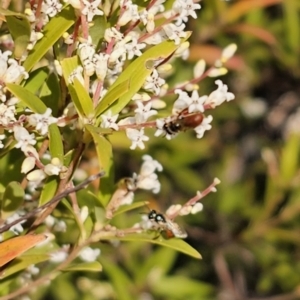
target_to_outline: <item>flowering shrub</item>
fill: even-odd
[[[151,138],[173,139],[181,132],[192,129],[196,132],[196,138],[203,138],[205,131],[211,129],[213,117],[207,113],[235,97],[220,79],[215,81],[217,88],[208,95],[200,95],[198,83],[208,77],[218,77],[227,72],[223,64],[235,53],[236,45],[227,46],[213,66],[207,68],[202,60],[195,65],[193,78],[169,88],[167,81],[172,72],[172,62],[177,59],[185,59],[188,55],[188,38],[191,33],[184,30],[189,17],[196,18],[196,11],[202,7],[191,0],[153,0],[147,2],[124,0],[120,2],[73,0],[62,4],[59,0],[29,1],[21,13],[3,9],[0,12],[5,19],[4,25],[10,34],[2,35],[0,97],[2,102],[0,118],[1,132],[0,138],[1,156],[8,171],[1,183],[2,198],[0,231],[3,242],[0,251],[4,258],[0,261],[5,270],[2,276],[6,277],[22,270],[29,276],[23,278],[29,285],[16,282],[14,287],[3,292],[10,299],[27,292],[56,275],[62,270],[82,270],[99,271],[102,267],[96,259],[100,254],[101,248],[89,246],[100,241],[145,241],[172,248],[197,258],[202,256],[182,239],[188,235],[174,220],[179,215],[195,214],[202,210],[201,198],[213,191],[220,180],[216,179],[209,187],[182,204],[175,203],[163,213],[153,210],[142,216],[141,221],[128,228],[112,224],[116,216],[147,205],[147,201],[133,202],[137,190],[141,189],[159,193],[161,186],[158,173],[163,171],[163,166],[148,154],[144,155],[140,171],[122,179],[115,188],[113,167],[115,167],[110,136],[123,131],[130,142],[130,149],[145,149],[145,143]],[[92,146],[96,150],[99,168],[94,176],[83,168],[85,154]],[[21,256],[22,260],[6,264],[45,239],[44,245],[26,252],[37,251],[38,255]],[[64,232],[72,232],[64,245],[53,236]],[[49,261],[42,266],[49,271],[39,277],[40,269],[34,266],[42,261]],[[171,96],[175,100],[171,110],[166,102]],[[84,189],[87,185],[95,182],[94,188]],[[80,180],[80,184],[74,186],[72,182]],[[82,199],[91,199],[85,203]]]

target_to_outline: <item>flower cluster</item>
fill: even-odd
[[[163,170],[162,165],[148,154],[143,155],[143,162],[139,172],[122,179],[116,188],[109,186],[103,195],[101,189],[107,179],[112,179],[112,153],[110,136],[119,132],[128,138],[131,150],[147,148],[145,143],[150,140],[149,133],[171,139],[181,132],[190,129],[195,130],[197,138],[202,138],[205,132],[211,129],[213,117],[207,113],[223,103],[233,100],[234,96],[220,79],[215,81],[217,88],[206,95],[200,94],[198,85],[204,78],[220,76],[227,72],[224,63],[235,53],[236,45],[227,46],[213,66],[207,67],[202,59],[195,65],[193,77],[172,87],[168,83],[168,77],[174,72],[172,63],[176,58],[186,59],[189,53],[187,40],[191,32],[185,31],[187,19],[198,17],[196,13],[201,7],[197,0],[160,0],[144,1],[127,0],[113,1],[91,0],[64,0],[65,5],[59,0],[28,1],[24,13],[23,23],[31,29],[28,43],[22,46],[24,51],[17,58],[12,47],[20,47],[13,34],[7,38],[7,50],[0,51],[0,151],[4,155],[13,149],[20,154],[22,160],[20,173],[24,175],[21,188],[25,195],[25,202],[1,222],[15,234],[20,234],[27,222],[23,219],[38,215],[32,227],[43,224],[45,230],[63,233],[68,232],[71,221],[53,217],[52,212],[59,200],[67,197],[71,198],[70,210],[80,238],[75,244],[52,248],[50,262],[61,263],[69,259],[78,257],[85,262],[94,262],[102,251],[88,247],[90,243],[97,241],[96,234],[122,234],[121,230],[111,226],[110,221],[121,206],[132,204],[137,190],[142,189],[157,194],[161,188],[157,173]],[[187,234],[174,220],[177,215],[194,214],[202,210],[202,204],[198,202],[205,194],[196,196],[182,205],[173,205],[163,214],[152,210],[144,219],[147,224],[127,229],[129,233],[137,233],[148,229],[167,233],[168,237],[186,238]],[[100,164],[107,176],[100,184],[100,193],[95,193],[93,198],[98,200],[95,211],[78,200],[81,196],[71,180],[74,173],[83,169],[85,153],[93,141]],[[49,202],[37,204],[39,198],[43,199],[55,194]],[[26,270],[32,275],[38,272],[33,266]],[[206,193],[214,191],[215,182]],[[53,33],[54,29],[60,32],[60,37]],[[168,100],[176,98],[173,105]],[[93,226],[83,224],[88,220]],[[63,196],[55,201],[56,196]],[[58,21],[63,24],[62,30]],[[73,256],[69,254],[74,250]]]
[[[106,218],[111,219],[115,211],[122,205],[128,205],[132,203],[134,199],[134,194],[137,189],[151,190],[154,193],[159,193],[161,186],[157,176],[156,171],[160,172],[164,169],[161,164],[148,155],[144,155],[143,158],[144,161],[141,167],[139,174],[134,173],[132,177],[128,177],[123,179],[119,184],[119,186],[112,196],[106,208]]]

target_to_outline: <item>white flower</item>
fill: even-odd
[[[55,220],[56,220],[52,215],[48,215],[45,220],[44,223],[45,223],[47,227],[51,227],[55,224]]]
[[[92,262],[96,261],[97,257],[99,256],[101,252],[99,248],[94,249],[90,247],[85,247],[80,251],[79,256],[81,259],[82,260],[86,262]]]
[[[189,96],[187,92],[183,91],[180,89],[176,89],[175,92],[175,94],[178,94],[178,97],[174,103],[173,108],[173,114],[175,114],[182,111],[187,108],[188,108],[192,101],[192,100]]]
[[[31,135],[24,127],[18,126],[14,126],[13,128],[14,134],[15,140],[16,138],[17,143],[15,146],[15,148],[21,148],[22,151],[24,151],[28,145],[34,145],[36,144],[35,135],[32,133]]]
[[[136,38],[132,38],[132,41],[129,43],[125,44],[125,48],[127,52],[128,58],[128,60],[130,60],[135,56],[141,56],[142,54],[142,52],[140,50],[145,48],[146,46],[146,44],[144,43],[138,43],[138,40]]]
[[[124,10],[122,15],[121,16],[118,21],[118,25],[120,26],[124,26],[125,25],[129,22],[135,22],[140,19],[140,17],[138,11],[138,7],[136,4],[132,4],[132,1],[127,1],[123,4],[120,3],[120,4]]]
[[[109,57],[109,63],[112,64],[116,63],[118,60],[123,61],[125,61],[126,57],[126,50],[125,45],[122,44],[124,43],[118,43],[120,44],[116,44],[113,51],[112,52]]]
[[[228,70],[226,68],[220,67],[214,67],[216,68],[211,68],[208,73],[207,75],[210,77],[219,77],[224,75],[227,74]]]
[[[152,157],[148,155],[144,155],[143,158],[144,162],[141,167],[140,173],[138,175],[134,174],[134,179],[136,182],[136,187],[142,189],[148,190],[152,190],[153,193],[158,193],[160,190],[161,185],[159,183],[157,174],[154,172],[159,171],[160,173],[163,169],[162,165],[157,161],[152,158]]]
[[[188,112],[190,113],[197,112],[204,112],[204,104],[207,97],[206,95],[201,97],[200,98],[197,90],[192,91],[191,102],[188,108]]]
[[[108,42],[109,42],[113,39],[115,39],[117,41],[121,41],[123,38],[123,34],[116,29],[117,28],[112,27],[111,28],[107,28],[105,31],[104,35],[104,39]]]
[[[104,53],[99,53],[101,54],[95,54],[93,57],[93,62],[95,66],[95,68],[96,74],[98,79],[102,81],[105,79],[107,73],[108,67],[108,63],[109,55]]]
[[[126,134],[128,138],[132,141],[132,144],[130,148],[132,150],[136,149],[136,147],[140,147],[138,148],[143,149],[145,148],[144,141],[148,141],[149,139],[150,138],[145,135],[144,134],[144,130],[143,128],[139,130],[130,128],[127,128],[126,130]]]
[[[142,189],[148,190],[152,190],[153,193],[157,193],[160,191],[161,185],[159,181],[158,182],[158,177],[156,173],[152,173],[146,176],[138,175],[137,184],[137,188]]]
[[[95,66],[93,62],[89,60],[85,60],[83,63],[83,67],[86,75],[88,76],[92,76],[95,72]]]
[[[67,227],[66,223],[62,220],[57,220],[56,224],[54,225],[53,230],[57,232],[66,232],[67,228]]]
[[[111,110],[108,110],[106,114],[102,114],[101,116],[102,120],[101,127],[104,128],[111,128],[117,131],[119,130],[118,124],[116,124],[116,122],[118,118],[119,114],[112,116],[112,114]]]
[[[195,214],[203,210],[203,204],[200,202],[198,202],[194,205],[193,206],[191,212],[191,214]]]
[[[181,204],[175,204],[177,205],[172,205],[167,209],[166,214],[168,216],[170,216],[174,214],[174,213],[178,214],[176,213],[181,210],[182,206]]]
[[[158,71],[154,69],[151,75],[147,77],[143,87],[147,90],[153,91],[156,95],[159,95],[160,91],[160,87],[164,84],[165,84],[165,80],[159,77]]]
[[[38,184],[47,177],[46,176],[46,175],[44,171],[39,169],[37,170],[35,170],[29,173],[28,173],[26,177],[28,181],[33,182],[37,184]]]
[[[66,249],[62,248],[64,249],[59,249],[58,251],[51,253],[50,254],[50,262],[55,263],[59,263],[65,261],[68,256],[68,252],[67,254]]]
[[[32,170],[35,166],[36,159],[34,158],[36,157],[26,157],[22,164],[21,169],[21,173],[25,173],[25,174]]]
[[[141,167],[140,174],[140,175],[145,176],[147,176],[153,173],[157,170],[157,171],[161,172],[163,169],[162,165],[156,160],[155,160],[149,155],[143,155],[143,158],[144,162]]]
[[[176,18],[177,22],[177,25],[181,24],[183,22],[187,22],[188,20],[188,16],[190,16],[195,19],[197,18],[197,15],[195,11],[196,9],[200,9],[201,8],[200,4],[195,4],[193,0],[175,0],[172,8],[175,14],[179,14],[180,15]]]
[[[87,15],[87,18],[88,22],[91,22],[94,16],[97,15],[103,15],[103,11],[98,8],[98,7],[101,2],[101,0],[93,0],[92,2],[86,1],[88,0],[83,0],[84,7],[81,12],[82,14]]]
[[[205,102],[205,105],[209,105],[213,108],[214,108],[219,105],[226,101],[228,102],[229,101],[234,99],[235,97],[233,93],[228,92],[228,86],[224,84],[223,83],[221,80],[216,80],[215,82],[218,86],[217,90],[213,91],[208,97]]]
[[[23,77],[26,79],[27,79],[29,75],[28,74],[23,66],[18,65],[18,63],[17,61],[13,59],[9,59],[8,62],[10,65],[7,69],[3,77],[2,78],[3,81],[7,83],[13,83],[17,81]]]
[[[89,208],[87,206],[83,206],[80,211],[80,219],[82,223],[83,221],[83,224],[89,215]]]
[[[208,117],[204,118],[201,124],[195,128],[194,129],[197,134],[197,138],[199,138],[199,139],[203,137],[205,131],[209,130],[213,127],[210,124],[213,119],[213,118],[210,114]]]
[[[181,38],[185,38],[187,36],[187,32],[184,32],[183,29],[185,28],[185,24],[181,24],[180,26],[177,26],[171,23],[170,24],[164,25],[163,24],[163,28],[169,40],[174,40],[175,44],[175,45],[179,45],[181,41]]]
[[[198,61],[195,66],[193,70],[194,76],[194,78],[198,78],[203,75],[203,72],[204,74],[206,64],[204,60],[202,59]]]
[[[4,78],[3,77],[7,69],[8,59],[8,57],[13,53],[10,51],[6,51],[2,53],[1,49],[0,51],[0,78]]]
[[[55,0],[44,0],[42,3],[42,8],[41,10],[42,12],[50,17],[54,17],[57,13],[61,11],[62,7],[62,5],[59,1]]]
[[[0,124],[5,126],[16,121],[15,115],[16,111],[15,106],[8,106],[2,103],[1,105],[0,103]]]
[[[44,114],[31,114],[28,118],[28,123],[34,127],[35,127],[38,132],[42,135],[44,135],[48,133],[48,128],[50,124],[56,123],[58,119],[51,116],[52,110],[49,108],[47,108]]]
[[[144,10],[140,12],[140,19],[142,22],[145,27],[146,25],[146,28],[147,32],[151,33],[155,29],[154,14],[148,10],[144,9]]]
[[[12,83],[17,81],[17,80],[21,79],[22,75],[26,80],[28,78],[28,74],[29,73],[25,72],[25,68],[21,66],[19,66],[17,61],[11,58],[7,58],[13,53],[10,51],[6,51],[2,53],[1,49],[0,51],[0,80],[6,83]]]
[[[31,275],[35,275],[39,274],[40,270],[39,268],[34,265],[31,265],[26,268],[26,269]]]
[[[93,46],[91,37],[89,36],[87,40],[85,40],[81,43],[79,44],[78,49],[79,55],[81,62],[84,62],[86,60],[92,61],[93,57],[94,53],[95,55],[95,50]]]
[[[227,61],[233,56],[237,49],[237,45],[233,43],[229,45],[223,49],[221,57],[221,60],[223,63]]]
[[[136,116],[135,114],[136,123],[139,124],[145,122],[152,116],[157,114],[157,111],[155,110],[151,110],[152,106],[152,104],[153,103],[149,102],[145,105],[140,101],[136,101],[137,107],[135,110]]]
[[[24,230],[21,224],[27,221],[25,220],[23,220],[16,224],[12,226],[11,226],[9,230],[18,235],[20,233],[24,231]],[[14,213],[14,214],[7,218],[5,223],[7,224],[11,223],[20,218],[20,215],[18,213]]]

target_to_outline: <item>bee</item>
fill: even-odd
[[[154,224],[153,229],[159,230],[159,231],[164,233],[165,234],[167,238],[171,238],[175,237],[180,238],[186,238],[187,234],[184,229],[181,228],[178,224],[171,220],[166,216],[160,213],[158,213],[154,210],[151,210],[148,215],[148,219]]]
[[[200,112],[188,114],[187,109],[185,109],[179,113],[174,119],[170,121],[165,123],[162,127],[163,132],[164,131],[171,136],[183,131],[190,129],[194,129],[195,128],[201,124],[204,118],[204,115]]]

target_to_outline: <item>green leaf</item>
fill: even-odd
[[[59,181],[58,177],[54,176],[52,176],[48,178],[46,183],[44,184],[40,197],[39,202],[39,206],[40,206],[46,203],[53,198],[56,192],[58,185],[58,181]]]
[[[300,7],[299,6],[299,2],[296,0],[284,0],[286,1],[282,1],[283,20],[283,24],[281,24],[285,27],[285,31],[284,40],[286,41],[286,45],[293,51],[294,55],[297,55],[299,49],[300,37],[299,39],[300,34],[299,27],[300,26],[299,11]]]
[[[89,95],[87,91],[79,81],[76,77],[74,80],[74,86],[73,84],[76,93],[84,114],[87,118],[92,118],[94,115],[94,110],[93,101]]]
[[[153,238],[153,236],[146,234],[129,234],[123,237],[109,236],[104,236],[99,239],[104,240],[117,240],[115,239],[122,241],[138,241],[149,242],[155,244],[156,244],[170,248],[188,255],[198,259],[202,258],[200,253],[184,241],[180,239],[175,238],[167,239],[163,239],[163,237]]]
[[[12,214],[23,204],[24,200],[24,191],[19,182],[14,181],[9,183],[5,190],[1,203],[1,218],[5,220],[6,218]]]
[[[114,286],[115,291],[117,295],[116,299],[121,300],[132,300],[132,296],[129,291],[131,290],[130,288],[132,284],[132,282],[129,278],[125,271],[122,270],[115,262],[111,262],[107,259],[103,259],[100,257],[101,264],[102,264],[106,274],[110,277],[111,281]]]
[[[296,134],[290,136],[282,150],[281,162],[280,169],[280,174],[282,175],[283,181],[283,182],[288,184],[293,177],[294,176],[295,176],[298,169],[299,156],[300,148],[300,143],[299,136]]]
[[[40,67],[42,68],[37,69],[32,72],[31,73],[24,86],[27,90],[34,94],[38,91],[45,82],[48,76],[49,72],[49,68],[47,67]]]
[[[84,118],[85,114],[81,105],[80,100],[78,97],[77,93],[73,85],[69,84],[68,87],[68,89],[70,93],[72,101],[77,111],[78,115],[82,118]]]
[[[98,134],[97,130],[98,129],[90,125],[85,125],[85,127],[90,133],[93,139],[96,149],[100,170],[105,170],[105,176],[101,178],[101,188],[100,192],[103,198],[102,203],[107,203],[111,196],[114,186],[113,159],[112,146],[110,142],[103,136]]]
[[[107,103],[114,103],[115,101],[129,91],[129,80],[125,80],[125,81],[116,86],[112,89],[110,88],[108,92],[106,94],[103,99],[105,98],[105,101],[107,101]],[[97,116],[103,111],[102,106],[101,104],[103,100],[97,105],[97,106],[95,110],[95,116]]]
[[[93,261],[95,262],[89,262],[71,265],[66,268],[63,269],[63,271],[79,271],[96,272],[101,272],[102,270],[102,265],[97,261]]]
[[[116,114],[120,112],[140,89],[143,85],[146,79],[152,72],[154,68],[157,61],[161,61],[169,57],[180,45],[175,45],[174,42],[169,41],[165,41],[160,44],[153,47],[146,51],[143,55],[139,57],[128,66],[122,73],[110,88],[96,109],[98,115],[110,108],[113,114]],[[111,96],[110,91],[115,89],[117,86],[129,80],[129,90],[122,96],[118,100]]]
[[[154,282],[153,289],[154,293],[159,295],[168,299],[190,299],[188,298],[196,299],[192,297],[197,294],[197,299],[207,299],[206,297],[212,294],[214,290],[212,286],[206,283],[203,283],[200,281],[193,280],[184,276],[178,276],[174,275],[171,277],[163,277],[158,280]]]
[[[172,249],[165,247],[161,247],[159,248],[153,252],[151,256],[145,260],[143,264],[139,266],[135,275],[135,281],[137,285],[142,285],[144,281],[145,282],[146,282],[149,275],[149,274],[153,268],[158,269],[160,270],[159,274],[163,275],[167,273],[172,267],[176,258],[177,254],[177,252]]]
[[[78,56],[74,56],[70,58],[66,58],[61,61],[61,65],[64,78],[66,83],[70,82],[69,81],[69,77],[72,72],[80,65]]]
[[[2,279],[18,272],[25,269],[30,266],[45,261],[49,260],[49,255],[45,254],[36,254],[32,255],[24,254],[16,259],[7,267],[3,273],[1,273],[0,278]]]
[[[93,26],[89,28],[89,34],[91,37],[94,45],[96,49],[98,49],[101,41],[103,39],[106,28],[107,30],[108,25],[105,16],[95,16],[93,19]]]
[[[79,61],[77,55],[73,57],[64,59],[61,63],[62,70],[64,78],[71,96],[73,102],[78,114],[83,118],[85,114],[83,107],[82,107],[80,98],[78,97],[78,93],[74,85],[70,84],[69,81],[69,77],[72,72],[79,66]]]
[[[8,90],[35,113],[41,114],[45,113],[45,112],[47,108],[45,104],[41,101],[42,100],[22,86],[10,83],[7,83],[6,86]]]
[[[27,46],[30,40],[31,30],[30,24],[26,16],[23,14],[18,13],[0,8],[0,14],[6,16],[6,20],[8,28],[14,42],[14,55],[16,59],[20,59],[25,51],[27,50]]]
[[[58,115],[58,113],[59,109],[61,105],[61,90],[57,75],[55,73],[51,73],[44,81],[39,95],[41,99],[45,104],[47,107],[51,108],[53,117]]]
[[[56,157],[60,159],[61,163],[63,163],[64,157],[64,152],[62,139],[60,131],[57,125],[55,124],[51,124],[49,127],[49,147],[50,153],[52,158]]]
[[[128,211],[133,210],[140,207],[145,206],[150,202],[146,201],[142,201],[140,202],[135,202],[129,205],[124,205],[114,213],[114,217],[115,216],[119,214],[122,214]]]
[[[43,30],[44,35],[43,38],[38,41],[35,45],[32,51],[30,52],[23,65],[28,73],[41,59],[48,51],[58,40],[63,34],[65,32],[73,25],[76,19],[73,9],[71,5],[67,6],[59,13],[48,22],[45,26]]]

